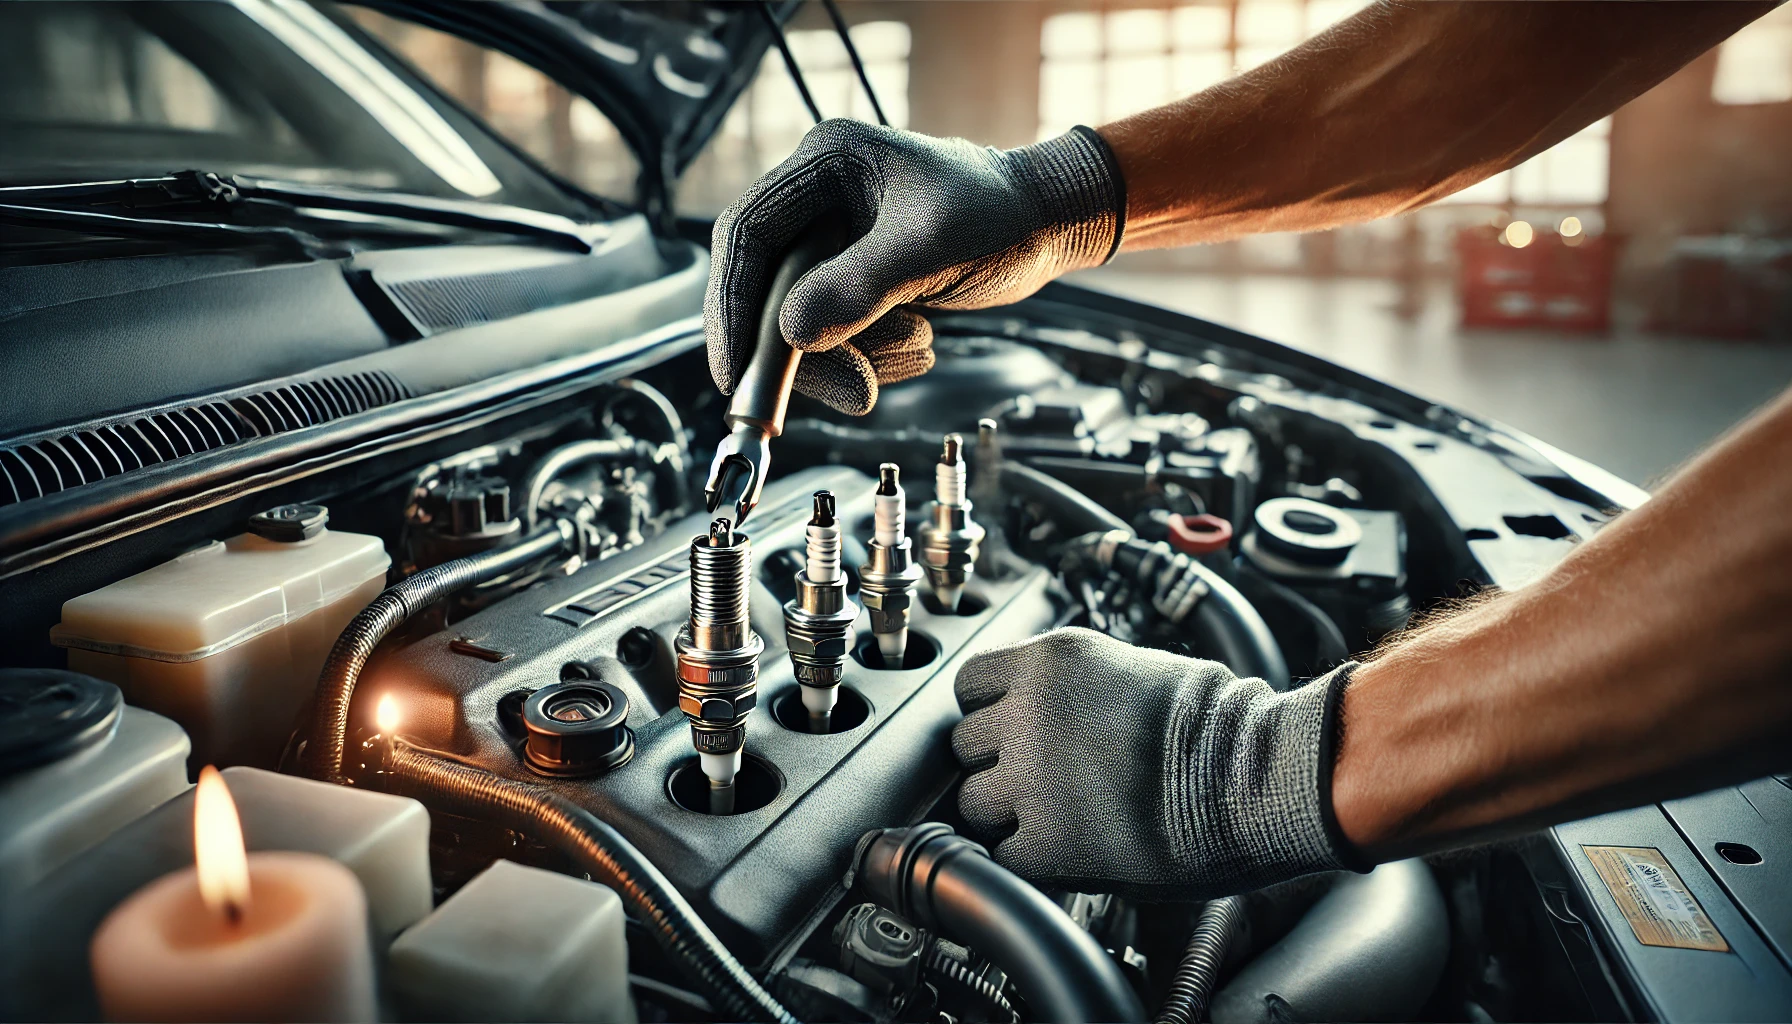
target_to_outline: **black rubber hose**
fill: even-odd
[[[937,821],[870,834],[862,845],[856,871],[874,900],[896,913],[983,954],[1009,975],[1033,1012],[1045,1020],[1075,1024],[1144,1020],[1144,1010],[1132,988],[1100,944],[1038,889],[994,862],[983,849]]]
[[[1241,574],[1250,574],[1251,580],[1306,620],[1314,630],[1316,668],[1325,672],[1349,659],[1350,651],[1341,629],[1333,618],[1321,608],[1296,590],[1264,575],[1247,565],[1239,564],[1235,570]]]
[[[448,561],[418,573],[386,589],[351,621],[336,641],[320,673],[305,763],[308,775],[325,781],[341,782],[342,772],[351,703],[361,670],[379,643],[418,611],[466,587],[516,571],[540,559],[568,548],[574,535],[570,524],[559,522],[515,545]]]
[[[1244,898],[1235,896],[1209,901],[1201,911],[1167,994],[1154,1019],[1154,1024],[1196,1024],[1203,1019],[1229,951],[1244,924]]]
[[[399,742],[394,742],[384,761],[391,790],[522,832],[560,851],[594,880],[615,890],[671,960],[685,971],[720,1010],[722,1019],[796,1024],[796,1018],[765,989],[708,928],[665,876],[620,833],[585,809],[546,789],[507,780]]]
[[[1286,690],[1291,683],[1287,665],[1275,637],[1256,609],[1230,582],[1197,560],[1194,570],[1211,592],[1194,609],[1195,627],[1202,639],[1219,655],[1219,659],[1241,675],[1261,677],[1278,691]],[[1133,531],[1122,519],[1064,482],[1029,466],[1008,462],[1002,467],[1002,487],[1006,493],[1032,499],[1051,507],[1071,533],[1113,530]]]

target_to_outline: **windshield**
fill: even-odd
[[[186,168],[506,203],[588,219],[591,211],[393,61],[361,45],[352,30],[302,0],[181,0],[174,2],[0,3],[0,184],[17,185],[155,175]]]

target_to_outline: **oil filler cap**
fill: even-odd
[[[122,694],[115,685],[78,673],[54,669],[25,668],[0,670],[0,778],[51,763],[105,741],[116,727],[122,712]]]
[[[1255,540],[1263,550],[1306,566],[1334,566],[1343,563],[1362,539],[1362,526],[1346,512],[1310,499],[1294,497],[1279,497],[1262,502],[1254,512]]]
[[[633,755],[635,744],[633,734],[626,724],[630,704],[626,693],[606,681],[591,679],[572,679],[547,686],[535,691],[524,701],[522,718],[526,733],[524,753],[530,767],[543,774],[559,777],[593,776],[623,764]]]

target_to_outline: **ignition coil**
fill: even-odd
[[[946,613],[956,613],[968,579],[974,570],[980,544],[985,534],[984,528],[971,519],[972,502],[966,496],[967,471],[962,450],[962,436],[952,433],[945,436],[942,453],[936,468],[936,498],[924,508],[924,522],[919,531],[920,556],[932,591]]]
[[[884,665],[889,668],[900,668],[905,654],[914,593],[922,573],[921,567],[913,561],[911,541],[905,536],[905,495],[899,481],[899,467],[891,462],[880,465],[879,481],[874,498],[874,538],[868,546],[869,560],[860,573],[861,595]]]
[[[842,531],[836,515],[836,498],[829,490],[814,493],[813,517],[807,525],[804,566],[796,573],[797,595],[784,605],[787,644],[812,732],[828,733],[847,654],[850,634],[860,608],[846,594],[847,581],[841,565]]]
[[[712,521],[708,534],[693,538],[690,551],[690,615],[675,640],[678,670],[679,705],[690,723],[693,743],[710,786],[712,813],[733,813],[735,778],[741,768],[747,718],[757,703],[758,662],[765,643],[750,627],[748,613],[752,560],[750,537],[735,531],[727,518]]]

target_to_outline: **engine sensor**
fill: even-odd
[[[905,536],[905,493],[899,482],[899,466],[884,462],[879,469],[879,481],[874,498],[874,537],[868,546],[869,560],[861,570],[861,594],[884,665],[892,669],[901,667],[906,650],[913,595],[921,576],[921,567],[913,562],[911,541]]]
[[[936,468],[935,500],[926,506],[919,534],[920,555],[931,589],[942,608],[949,613],[956,613],[968,579],[973,572],[980,545],[985,533],[984,528],[971,519],[972,502],[966,497],[967,472],[962,450],[963,442],[959,433],[945,435],[942,453]]]
[[[748,613],[752,560],[751,542],[747,534],[735,532],[728,518],[714,520],[707,535],[694,537],[690,550],[690,615],[675,641],[678,667],[679,706],[688,719],[703,773],[709,779],[712,813],[732,814],[735,794],[734,783],[741,766],[747,718],[757,703],[758,660],[764,649],[764,640],[750,628]]]
[[[842,531],[836,515],[836,499],[831,491],[815,492],[813,516],[807,525],[804,566],[796,573],[797,595],[784,605],[787,644],[812,732],[828,733],[849,644],[849,635],[860,609],[846,594],[847,579],[841,565]]]

